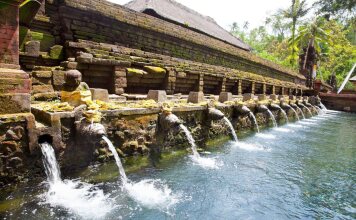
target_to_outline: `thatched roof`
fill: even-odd
[[[195,11],[173,0],[134,0],[124,5],[127,7],[136,11],[141,12],[155,16],[171,22],[180,24],[194,30],[211,36],[235,46],[245,50],[251,50],[250,46],[248,45],[238,38],[232,35],[227,31],[218,25],[215,20],[210,17],[202,15]]]

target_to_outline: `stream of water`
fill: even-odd
[[[258,123],[255,116],[252,112],[249,112],[250,117],[252,118],[256,127],[258,134],[260,132]]]
[[[227,117],[224,117],[223,119],[228,126],[230,130],[230,134],[231,133],[233,137],[235,142],[239,141],[238,140],[235,130],[233,127],[233,126],[230,121]]]
[[[313,117],[311,121],[302,120],[297,123],[290,123],[281,127],[285,132],[272,129],[264,129],[258,134],[247,134],[239,133],[239,142],[228,142],[211,146],[209,156],[225,163],[217,169],[203,169],[187,156],[176,156],[174,152],[154,165],[149,165],[135,172],[127,172],[129,185],[123,186],[117,179],[119,174],[116,162],[90,167],[86,173],[77,174],[78,180],[61,179],[59,170],[53,159],[47,159],[49,170],[56,172],[47,172],[48,180],[43,183],[32,181],[19,185],[12,191],[2,190],[0,195],[0,219],[26,219],[30,220],[45,219],[182,219],[343,219],[350,220],[356,218],[355,166],[356,162],[356,115],[331,111],[325,113]],[[44,158],[55,158],[53,149],[41,146],[44,151]]]
[[[271,112],[268,108],[267,111],[269,115],[269,116],[273,123],[273,127],[277,127],[278,126],[275,118],[272,112]]]

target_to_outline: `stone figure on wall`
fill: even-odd
[[[78,106],[82,104],[86,104],[86,102],[91,100],[91,93],[89,89],[89,86],[84,82],[82,82],[82,74],[77,70],[70,70],[65,73],[65,82],[62,89],[61,94],[61,101],[63,102],[67,102],[71,105],[74,106]]]
[[[333,90],[333,91],[337,91],[337,81],[335,72],[334,72],[328,77],[328,81],[327,81],[330,86],[332,86]]]

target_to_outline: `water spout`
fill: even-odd
[[[126,183],[128,179],[127,177],[124,169],[119,156],[115,148],[112,143],[106,136],[102,136],[102,138],[107,144],[109,149],[112,153],[116,162],[117,166],[118,166],[121,179],[124,183]]]
[[[238,140],[237,136],[232,124],[231,124],[230,120],[226,117],[223,118],[225,122],[228,126],[230,129],[230,131],[233,137],[235,142],[239,141]]]
[[[56,206],[64,207],[79,215],[84,219],[101,219],[114,208],[111,203],[107,201],[107,197],[101,189],[99,189],[93,185],[77,180],[62,180],[60,176],[60,170],[58,165],[53,147],[45,142],[40,144],[41,149],[43,156],[43,162],[49,185],[49,189],[44,194],[45,202],[50,204],[51,207]]]
[[[288,117],[286,113],[279,105],[275,104],[270,104],[270,106],[272,109],[276,109],[280,110],[280,111],[283,115],[286,121],[286,123],[290,122],[288,121]],[[290,107],[289,104],[288,106]]]
[[[320,102],[321,109],[325,111],[327,111],[328,110],[322,102]]]
[[[302,103],[298,103],[299,106],[303,108],[306,108],[309,113],[311,114],[310,110],[303,104]],[[305,118],[305,116],[303,112],[301,108],[301,111],[303,114],[302,113],[304,120]]]
[[[260,131],[259,130],[259,126],[255,116],[250,110],[249,115],[253,120],[256,127],[258,134]]]
[[[298,114],[295,109],[291,107],[291,109],[294,113],[294,114],[298,121],[301,119],[299,117]]]
[[[187,128],[187,127],[182,124],[181,123],[180,127],[184,132],[187,138],[189,143],[190,143],[193,154],[192,157],[193,162],[194,162],[201,166],[202,167],[210,169],[215,169],[219,167],[219,163],[213,158],[205,158],[201,157],[197,150],[197,145],[196,147],[195,141],[193,137]]]
[[[267,111],[271,120],[272,120],[274,128],[275,127],[277,127],[277,123],[274,116],[272,112],[267,108]]]
[[[291,103],[292,107],[296,108],[299,112],[301,112],[303,119],[305,119],[304,113],[303,112],[301,108],[296,104],[292,104]],[[299,121],[299,117],[298,115],[298,119]]]
[[[180,128],[182,129],[186,136],[188,140],[188,142],[189,142],[194,156],[199,158],[200,156],[197,150],[197,147],[194,139],[186,126],[182,124],[180,124]]]
[[[167,114],[163,113],[161,113],[159,117],[159,124],[161,128],[165,131],[169,131],[171,129],[179,126],[182,122],[177,116],[171,113]]]
[[[289,123],[288,117],[285,111],[281,108],[280,110],[282,113],[286,121],[286,123]]]
[[[48,180],[51,184],[62,182],[60,175],[61,175],[60,172],[59,166],[56,159],[55,154],[53,147],[49,144],[45,142],[40,144],[41,145],[41,149],[43,156],[43,162],[45,170]]]

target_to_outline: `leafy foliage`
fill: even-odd
[[[332,18],[323,15],[319,15],[309,20],[303,21],[301,19],[308,11],[305,1],[292,0],[292,4],[290,8],[286,10],[280,9],[270,16],[266,18],[265,26],[261,26],[250,30],[246,28],[240,28],[238,24],[234,23],[231,29],[231,33],[244,41],[252,47],[253,52],[261,57],[290,68],[297,70],[296,60],[298,59],[298,55],[303,52],[302,49],[306,47],[312,42],[317,52],[318,60],[317,78],[327,81],[331,74],[335,73],[338,84],[341,84],[346,75],[350,70],[356,61],[356,17],[354,16],[347,20],[341,19],[337,15],[345,10],[349,10],[350,4],[355,1],[341,0],[332,0],[329,2],[349,2],[349,5],[337,6],[333,9],[334,17]],[[326,4],[330,0],[320,0],[316,3],[324,2]],[[352,88],[351,84],[347,84],[346,88]]]

